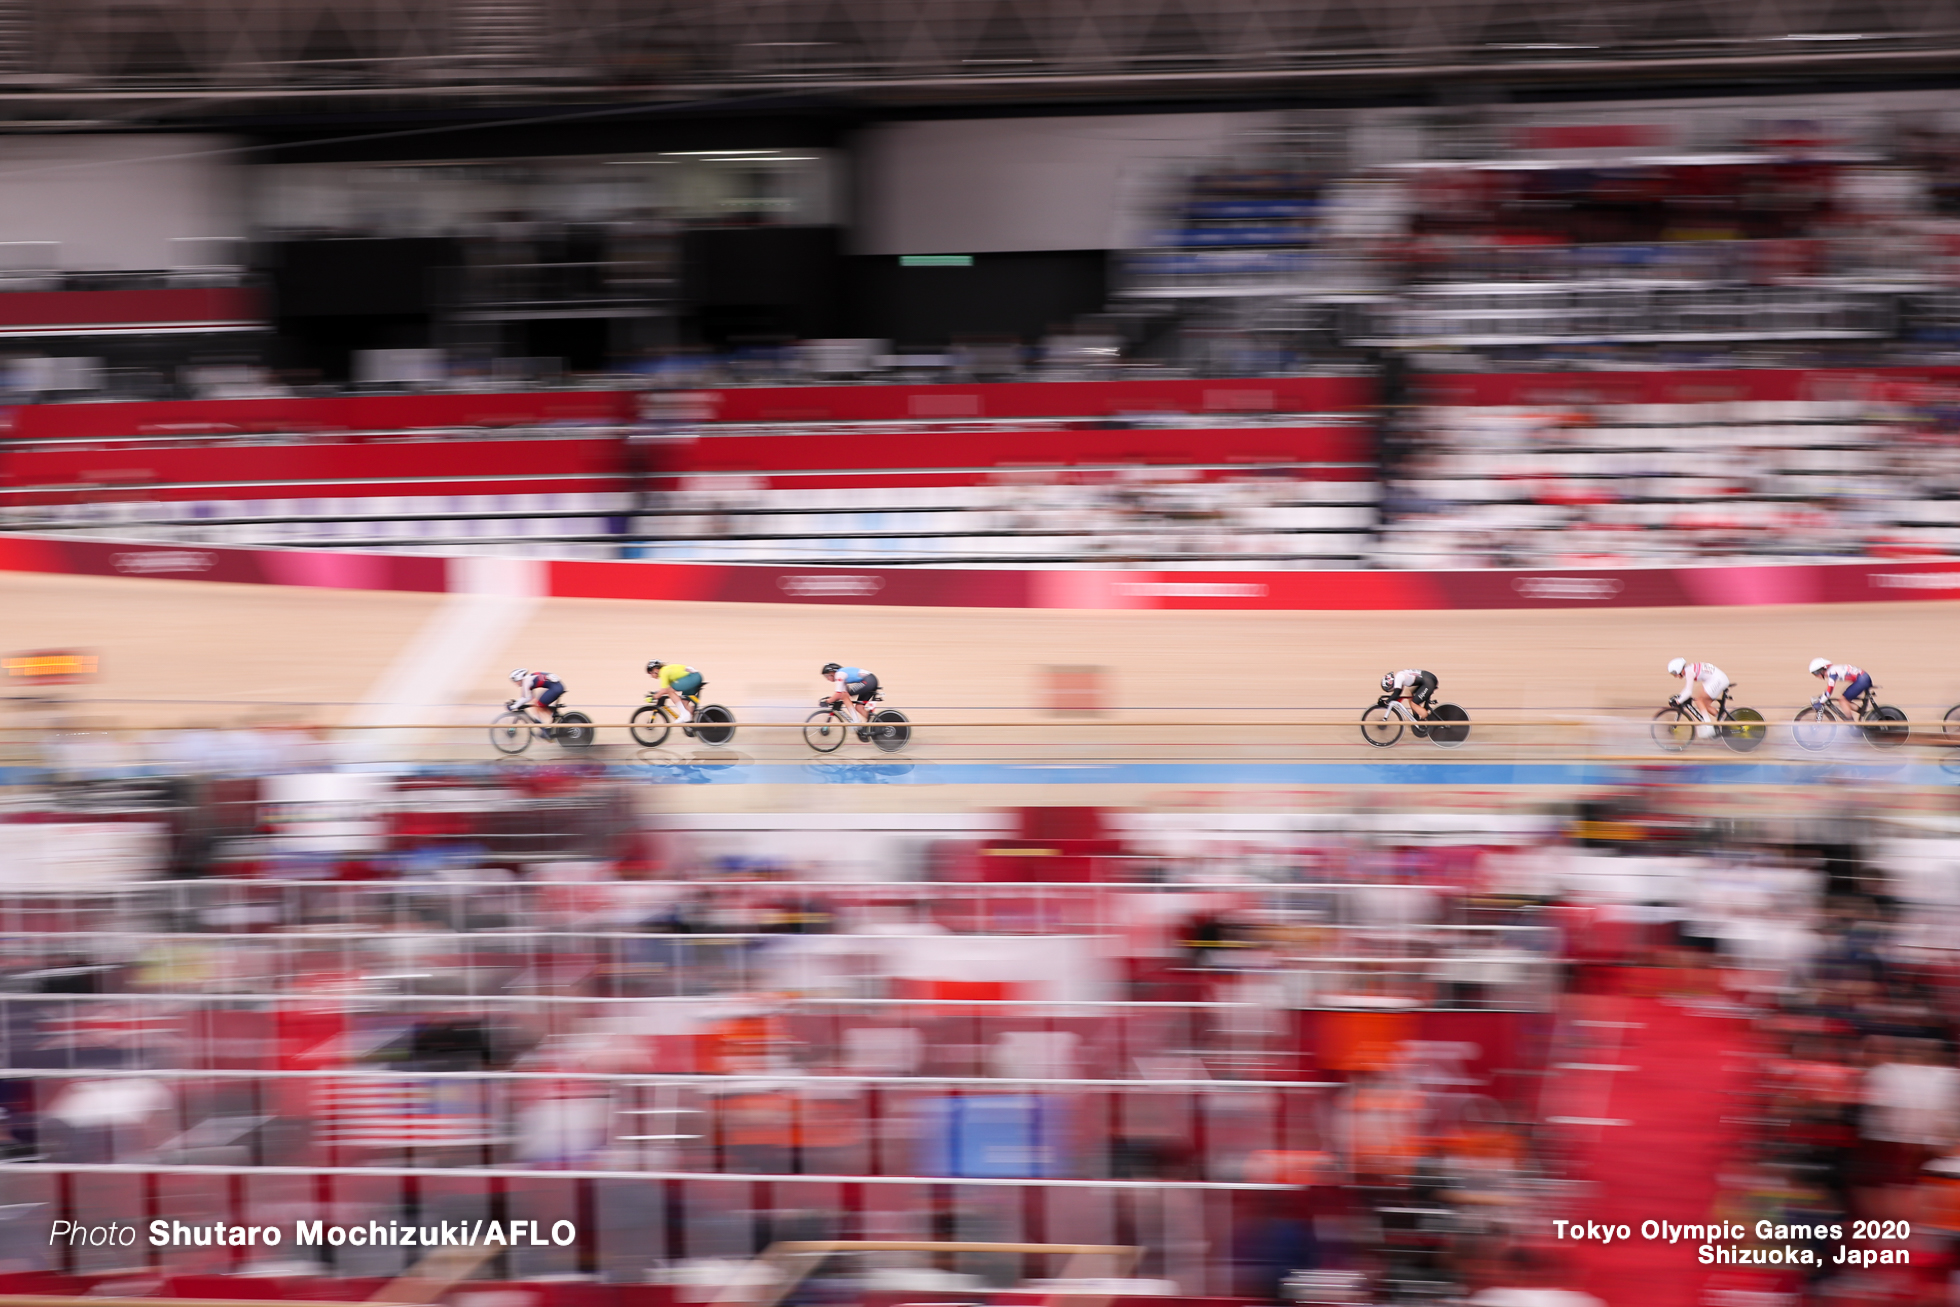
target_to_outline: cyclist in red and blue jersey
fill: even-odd
[[[505,707],[513,711],[535,707],[546,719],[555,718],[556,710],[554,706],[565,694],[565,687],[555,674],[540,671],[535,672],[520,668],[511,672],[508,679],[519,686],[521,693],[519,698],[509,701]]]
[[[1828,699],[1841,685],[1843,702],[1853,704],[1872,690],[1873,684],[1869,673],[1853,665],[1832,663],[1828,658],[1820,657],[1812,660],[1809,666],[1810,673],[1826,682],[1826,689],[1823,698]]]

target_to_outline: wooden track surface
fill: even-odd
[[[831,660],[873,668],[902,707],[1042,707],[1046,666],[1104,667],[1112,706],[1359,710],[1384,669],[1421,665],[1441,675],[1444,695],[1476,710],[1580,711],[1653,706],[1679,687],[1662,670],[1673,655],[1716,662],[1738,683],[1738,700],[1784,718],[1816,691],[1804,665],[1819,654],[1872,670],[1885,699],[1924,721],[1960,701],[1960,671],[1951,655],[1960,631],[1960,603],[1929,602],[1733,609],[1396,612],[1139,612],[737,605],[546,599],[470,633],[446,681],[448,702],[491,706],[510,694],[504,675],[515,664],[558,672],[571,688],[570,701],[588,709],[636,703],[647,685],[641,666],[652,655],[704,669],[711,700],[732,704],[805,704],[822,692],[816,668]],[[43,649],[86,649],[102,659],[99,681],[58,693],[101,701],[85,712],[149,725],[334,722],[365,697],[452,596],[0,573],[6,616],[0,654]]]

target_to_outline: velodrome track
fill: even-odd
[[[644,691],[648,656],[691,663],[709,675],[708,699],[732,706],[745,727],[732,749],[712,752],[676,737],[659,752],[631,748],[622,730],[602,731],[600,757],[647,767],[650,778],[788,783],[881,777],[915,783],[1076,784],[1556,783],[1583,779],[1574,764],[1656,756],[1639,725],[1677,685],[1662,670],[1673,655],[1716,661],[1772,723],[1786,721],[1815,689],[1803,665],[1819,653],[1873,669],[1884,699],[1931,723],[1960,699],[1960,670],[1951,666],[1960,602],[1741,608],[1400,611],[1091,611],[687,603],[311,589],[151,579],[0,573],[9,651],[79,649],[101,659],[95,683],[60,690],[59,721],[90,726],[450,726],[418,737],[416,757],[492,758],[482,726],[510,693],[504,674],[515,665],[556,671],[598,723],[621,722]],[[919,727],[913,747],[889,757],[853,741],[828,761],[812,756],[795,730],[765,726],[802,720],[821,691],[815,669],[830,659],[873,668]],[[1353,725],[1384,669],[1427,666],[1480,723],[1470,746],[1450,754],[1409,738],[1388,752],[1368,748]],[[1106,715],[1088,720],[1049,712],[1049,668],[1100,668]],[[1884,755],[1860,745],[1829,756],[1894,779],[1954,783],[1918,745]],[[1813,761],[1778,732],[1752,760],[1765,780]],[[1716,744],[1686,756],[1711,766],[1742,762]],[[561,750],[540,742],[525,759],[556,760]],[[50,719],[16,712],[16,733]]]

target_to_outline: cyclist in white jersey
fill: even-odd
[[[1722,670],[1711,663],[1693,662],[1677,657],[1670,661],[1667,668],[1668,674],[1684,681],[1684,689],[1671,701],[1678,703],[1691,701],[1705,722],[1713,722],[1716,712],[1715,703],[1730,686],[1730,680]]]

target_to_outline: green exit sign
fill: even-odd
[[[930,255],[900,255],[900,264],[904,267],[969,267],[973,265],[973,256],[969,254],[934,254]]]

